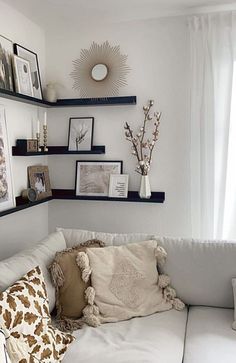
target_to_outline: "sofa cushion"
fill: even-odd
[[[81,330],[73,333],[78,339],[70,346],[62,363],[70,363],[74,362],[87,363],[145,363],[182,363],[183,354],[185,331],[187,316],[187,310],[185,309],[180,312],[173,310],[149,316],[116,323],[107,323],[95,329],[87,326]]]
[[[236,332],[232,329],[233,311],[232,309],[228,309],[205,307],[191,307],[189,311],[186,338],[184,358],[184,363],[235,363],[236,359]]]
[[[178,292],[179,298],[183,300],[186,304],[232,308],[234,306],[231,277],[236,277],[236,243],[224,241],[203,241],[188,239],[157,238],[158,242],[167,252],[168,258],[166,263],[163,267],[162,272],[170,276],[172,284]]]
[[[66,248],[66,243],[63,234],[60,232],[56,232],[51,234],[43,240],[38,244],[31,248],[23,251],[7,259],[0,261],[0,291],[4,291],[8,287],[10,286],[30,270],[36,266],[39,265],[43,272],[44,277],[46,284],[50,307],[51,312],[55,305],[55,289],[52,283],[48,268],[54,257],[56,252],[62,250]]]

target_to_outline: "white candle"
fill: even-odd
[[[47,113],[45,110],[44,117],[44,126],[47,126]]]
[[[40,121],[38,119],[37,124],[37,133],[40,133]]]

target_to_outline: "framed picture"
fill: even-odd
[[[93,117],[78,117],[74,118],[70,118],[69,123],[68,151],[89,151],[92,149],[93,141],[94,119]]]
[[[12,183],[12,179],[10,159],[8,139],[7,132],[5,110],[3,106],[0,106],[0,211],[2,211],[14,207],[13,188]]]
[[[122,174],[123,162],[121,161],[76,161],[76,195],[93,196],[108,196],[110,175],[113,174]]]
[[[29,166],[28,168],[28,172],[29,182],[30,188],[34,188],[36,190],[37,194],[37,200],[44,199],[48,197],[52,196],[51,185],[50,187],[49,171],[47,166]]]
[[[116,174],[112,174],[110,175],[109,188],[109,197],[118,198],[127,198],[128,194],[128,187],[129,175],[125,174],[119,174],[121,175]]]
[[[30,63],[31,79],[32,79],[33,93],[35,98],[42,99],[42,89],[40,73],[39,67],[38,58],[37,54],[32,51],[25,48],[17,44],[14,44],[14,50],[15,54],[22,58],[26,60]]]
[[[0,88],[8,90],[13,91],[13,72],[12,68],[13,48],[13,43],[8,39],[2,36],[0,36]]]
[[[33,97],[34,96],[32,83],[30,67],[30,63],[26,60],[15,55],[13,57],[13,69],[14,73],[15,85],[16,92]]]

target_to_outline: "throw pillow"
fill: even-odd
[[[90,284],[90,280],[84,282],[81,275],[81,272],[77,265],[76,260],[78,253],[84,251],[89,247],[104,247],[105,244],[101,241],[97,240],[89,240],[79,245],[57,253],[55,258],[52,264],[49,268],[51,272],[52,280],[56,289],[56,300],[57,320],[57,324],[60,329],[64,331],[71,331],[82,327],[83,323],[81,319],[83,310],[87,304],[86,302],[84,293]]]
[[[235,331],[236,329],[236,278],[233,278],[232,281],[233,292],[234,302],[234,321],[232,325],[232,327]]]
[[[78,254],[77,262],[81,269],[84,281],[87,281],[91,274],[91,286],[87,288],[86,293],[87,305],[83,311],[85,321],[89,325],[96,326],[102,323],[111,322],[115,322],[132,318],[144,316],[174,308],[180,310],[184,308],[184,304],[180,300],[176,298],[176,292],[170,285],[170,280],[168,276],[164,275],[159,275],[157,268],[157,263],[163,263],[166,257],[166,253],[163,248],[158,246],[156,240],[144,241],[116,247],[115,246],[98,249],[91,248]]]
[[[0,293],[0,326],[3,330],[7,339],[8,352],[13,363],[36,363],[40,362],[47,363],[55,363],[62,360],[69,345],[74,339],[72,335],[63,333],[51,325],[51,320],[49,310],[49,305],[46,291],[46,287],[41,269],[36,267],[15,283],[4,292]]]

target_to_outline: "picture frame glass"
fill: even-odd
[[[14,50],[16,55],[28,61],[30,64],[31,77],[33,89],[33,94],[35,98],[42,99],[42,87],[40,73],[39,67],[38,58],[37,54],[17,44],[14,44]]]
[[[108,196],[109,190],[109,182],[111,174],[122,174],[122,161],[77,161],[76,182],[76,195],[87,196]]]
[[[7,130],[5,112],[4,106],[0,106],[0,211],[2,211],[14,207],[13,186],[11,168],[9,149]]]
[[[93,138],[94,118],[92,117],[73,117],[75,118],[70,118],[69,125],[68,149],[70,151],[91,151],[93,144]]]
[[[128,187],[129,175],[127,174],[112,174],[110,175],[109,188],[109,197],[114,198],[127,198],[128,194]]]
[[[37,196],[37,200],[39,200],[47,198],[51,196],[52,196],[51,185],[50,187],[49,171],[47,166],[29,166],[28,169],[29,184],[30,188],[34,188],[36,190]]]
[[[32,81],[31,77],[30,64],[28,61],[18,56],[14,55],[13,61],[15,78],[15,83],[16,91],[19,93],[33,97],[34,96],[33,91]]]
[[[13,77],[12,60],[14,52],[13,51],[13,45],[12,41],[0,35],[0,87],[1,89],[5,89],[11,91],[13,91],[14,86],[13,85]]]

